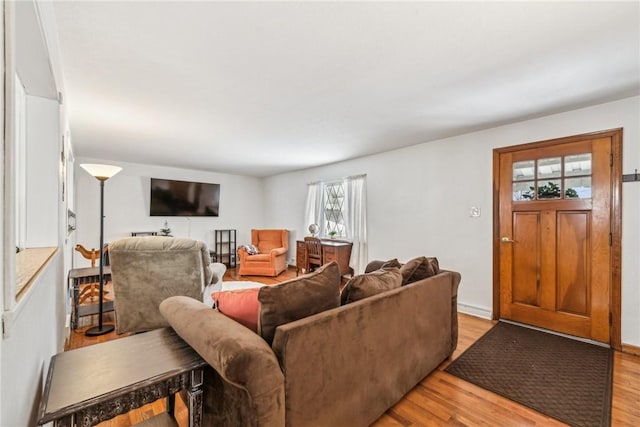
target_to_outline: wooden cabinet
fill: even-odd
[[[322,240],[323,265],[331,262],[335,260],[338,263],[341,275],[354,274],[353,270],[349,265],[352,246],[351,242],[331,240]],[[306,245],[304,241],[297,241],[296,246],[296,274],[298,274],[300,270],[307,270],[307,258]]]
[[[323,265],[333,261],[337,261],[340,270],[340,274],[343,275],[348,274],[353,275],[353,270],[349,265],[352,247],[352,243],[350,242],[327,240],[328,241],[322,240],[323,258]]]

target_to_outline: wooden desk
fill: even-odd
[[[353,277],[354,271],[349,265],[352,247],[352,243],[350,242],[337,240],[322,240],[322,265],[329,263],[334,260],[338,262],[340,273],[342,275],[351,274]],[[296,246],[296,274],[297,276],[300,270],[306,271],[308,269],[307,262],[307,256],[306,245],[304,241],[297,241]]]
[[[99,267],[88,267],[86,268],[77,268],[69,270],[68,280],[72,289],[73,295],[72,294],[73,301],[71,317],[71,328],[75,329],[78,327],[79,317],[95,314],[99,313],[99,303],[79,305],[80,289],[80,285],[90,283],[95,283],[99,282]],[[103,266],[103,273],[105,284],[111,280],[111,271],[110,266]],[[103,312],[113,311],[113,301],[103,302]]]
[[[175,393],[186,388],[188,394],[189,426],[200,426],[202,422],[203,390],[203,368],[208,364],[170,328],[163,328],[69,351],[54,355],[51,360],[43,396],[38,413],[38,426],[53,421],[55,426],[91,426],[167,396],[167,414],[162,414],[146,421],[146,425],[177,425],[173,416]]]

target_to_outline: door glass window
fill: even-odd
[[[564,176],[578,176],[591,175],[592,171],[591,158],[592,157],[591,153],[585,153],[583,154],[566,156],[564,162],[565,165],[564,170]]]
[[[561,189],[560,185],[562,180],[549,180],[544,182],[542,181],[538,181],[537,198],[540,199],[561,199]]]
[[[522,182],[513,182],[513,200],[516,201],[526,200],[530,200],[534,199],[535,195],[535,181],[526,181]]]
[[[513,164],[513,180],[516,181],[530,180],[534,179],[535,166],[535,162],[533,160],[529,160],[531,161],[517,162]]]
[[[588,177],[570,178],[565,178],[565,199],[591,199],[591,178],[589,175]]]
[[[592,156],[590,152],[575,155],[522,161],[513,163],[512,201],[546,200],[555,199],[591,199],[591,188]]]
[[[562,168],[561,158],[557,157],[555,158],[551,158],[539,159],[537,162],[537,177],[540,179],[559,178],[562,174],[561,166]]]

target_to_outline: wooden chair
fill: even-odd
[[[322,266],[323,262],[321,239],[314,237],[304,237],[305,242],[307,254],[307,261],[306,270],[307,272],[311,271],[316,268]]]
[[[79,295],[79,304],[81,304],[88,299],[92,302],[99,296],[99,284],[97,281],[92,283],[88,283],[83,285]],[[83,245],[77,244],[74,249],[79,252],[84,258],[90,260],[91,264],[91,267],[95,267],[96,261],[99,256],[99,251],[93,247],[91,250],[87,250]],[[106,254],[108,251],[108,244],[103,249],[103,254]],[[109,292],[104,291],[104,296]],[[106,297],[105,300],[109,300]]]

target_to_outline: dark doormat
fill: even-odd
[[[499,322],[444,370],[467,381],[571,425],[581,427],[610,425],[613,359],[611,349],[503,322]]]

